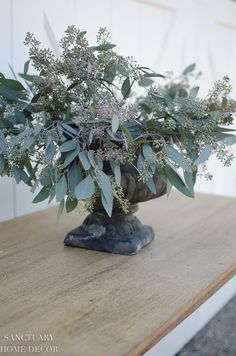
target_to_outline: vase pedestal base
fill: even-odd
[[[151,226],[141,224],[138,218],[132,214],[122,215],[117,215],[110,218],[103,214],[91,213],[79,227],[68,233],[64,241],[65,246],[70,246],[83,248],[125,255],[130,255],[135,254],[154,239],[154,232]]]

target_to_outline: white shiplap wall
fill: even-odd
[[[74,24],[83,30],[87,30],[89,40],[95,41],[97,29],[101,26],[107,26],[112,35],[113,42],[118,44],[117,48],[123,55],[133,55],[139,63],[153,68],[162,73],[167,70],[174,70],[177,74],[189,63],[196,62],[203,73],[201,81],[202,89],[201,93],[205,94],[214,81],[220,78],[225,74],[231,74],[233,84],[236,89],[236,3],[225,0],[87,0],[40,0],[0,0],[0,71],[9,75],[8,62],[12,65],[16,72],[22,71],[23,65],[27,58],[27,50],[22,42],[27,31],[34,32],[44,45],[50,46],[50,28],[58,41],[66,28],[69,24]],[[0,178],[0,221],[31,212],[46,207],[45,203],[35,205],[31,204],[32,196],[28,188],[22,184],[16,185],[8,178]],[[197,187],[199,191],[236,196],[236,163],[230,168],[223,168],[215,159],[211,159],[208,166],[214,174],[213,182],[198,181]]]

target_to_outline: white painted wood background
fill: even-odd
[[[113,42],[117,44],[117,48],[123,55],[133,55],[140,64],[149,66],[161,73],[167,70],[173,70],[178,74],[187,65],[193,62],[197,63],[198,69],[203,71],[203,75],[200,81],[202,87],[201,94],[205,94],[214,81],[226,74],[230,75],[236,89],[236,4],[228,0],[83,0],[0,0],[0,71],[10,75],[9,62],[17,73],[22,71],[23,65],[27,58],[27,50],[23,44],[24,37],[27,31],[34,32],[44,45],[51,46],[50,39],[50,28],[58,41],[68,25],[74,24],[83,30],[87,30],[89,40],[95,41],[97,29],[101,26],[106,26],[110,30]],[[17,185],[10,179],[0,177],[0,221],[9,219],[46,207],[45,203],[35,205],[31,204],[32,196],[27,187],[22,184]],[[197,185],[197,190],[212,193],[232,196],[236,196],[236,160],[231,168],[224,168],[212,158],[209,163],[209,168],[214,174],[214,180],[210,182],[200,180]]]

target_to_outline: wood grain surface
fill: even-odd
[[[169,199],[164,197],[142,204],[137,215],[144,223],[153,225],[157,239],[135,256],[124,256],[67,247],[63,247],[63,238],[68,231],[81,223],[84,217],[78,212],[63,217],[58,226],[55,221],[55,208],[47,210],[0,224],[0,346],[25,347],[25,354],[36,354],[29,351],[29,346],[57,346],[58,354],[69,356],[106,356],[141,355],[174,328],[236,273],[236,199],[199,194],[195,200],[185,198],[175,191]],[[34,334],[34,339],[19,341],[11,340],[16,335]],[[39,337],[46,334],[51,336],[54,340],[42,342]],[[56,354],[48,349],[42,354],[49,355]],[[9,355],[20,354],[14,349]]]

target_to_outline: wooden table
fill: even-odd
[[[236,199],[199,194],[195,200],[188,199],[175,192],[169,199],[165,197],[142,204],[137,215],[144,222],[153,226],[156,232],[156,240],[135,256],[124,256],[67,247],[63,246],[62,242],[65,235],[70,229],[81,223],[83,217],[79,212],[64,216],[59,225],[55,224],[55,208],[47,210],[0,224],[0,346],[17,347],[23,346],[30,355],[29,349],[37,346],[50,347],[44,355],[55,354],[57,348],[59,354],[69,356],[103,356],[140,355],[149,349],[183,320],[236,273]],[[22,337],[22,341],[13,340],[17,334]],[[14,349],[10,355],[19,354]]]

